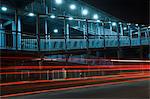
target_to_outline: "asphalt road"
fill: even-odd
[[[150,81],[141,81],[143,82],[138,82],[126,83],[115,85],[110,85],[104,86],[94,87],[79,89],[75,89],[62,91],[52,92],[38,94],[22,96],[14,97],[9,98],[12,99],[85,99],[89,98],[91,99],[95,98],[100,99],[150,99]]]

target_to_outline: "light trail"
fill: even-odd
[[[67,69],[117,69],[121,68],[119,69],[124,68],[128,69],[131,68],[139,68],[144,69],[145,68],[150,69],[150,65],[143,65],[145,64],[141,65],[142,64],[138,65],[118,65],[116,66],[112,65],[102,66],[104,65],[94,66],[15,66],[1,67],[0,70],[13,70],[28,69],[64,69],[62,68]]]
[[[49,73],[60,72],[73,73],[88,72],[98,72],[113,71],[118,71],[122,70],[120,71],[133,70],[131,71],[135,70],[133,71],[138,70],[140,71],[145,70],[150,70],[150,68],[118,68],[116,69],[97,69],[83,70],[64,70],[66,71],[62,70],[53,70],[49,71],[51,70],[45,71],[35,71],[21,72],[0,72],[0,75],[7,75],[5,74],[10,75],[15,75],[30,74],[47,74],[47,71]]]
[[[110,59],[95,58],[90,59],[92,58],[89,59],[83,58],[68,58],[68,60],[78,60],[93,61],[103,61],[118,62],[122,62],[137,63],[150,63],[150,60],[124,60]],[[0,59],[11,59],[26,60],[34,60],[39,61],[37,60],[51,61],[55,61],[66,60],[66,58],[38,58],[34,57],[36,58],[32,57],[14,57],[10,56],[8,57],[0,57]]]
[[[116,62],[123,62],[132,63],[130,62],[139,63],[150,63],[150,60],[118,60],[112,59],[109,61]]]
[[[52,82],[67,81],[78,80],[93,79],[103,79],[108,80],[109,79],[113,80],[114,78],[117,79],[115,78],[120,79],[119,77],[123,78],[124,77],[138,77],[143,76],[141,77],[150,76],[150,72],[143,72],[145,73],[138,72],[134,72],[129,74],[123,73],[125,74],[121,73],[109,76],[94,76],[79,78],[66,78],[63,80],[57,80],[59,81],[51,80],[42,80],[30,81],[26,81],[14,82],[4,83],[0,84],[0,86],[16,85],[24,84],[33,83],[39,83]]]

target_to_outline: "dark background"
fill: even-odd
[[[82,0],[90,4],[91,5],[95,6],[95,7],[100,9],[116,17],[128,22],[135,23],[144,24],[149,25],[150,24],[149,17],[149,10],[150,6],[149,8],[150,3],[149,0]]]

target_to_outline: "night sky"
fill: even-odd
[[[91,5],[95,6],[95,7],[100,9],[116,17],[126,21],[128,22],[135,23],[144,24],[148,24],[146,25],[150,24],[149,21],[149,4],[150,4],[149,0],[82,0],[90,4]]]

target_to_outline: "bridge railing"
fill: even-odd
[[[94,48],[98,48],[111,47],[115,47],[132,46],[149,45],[150,43],[150,37],[148,36],[134,38],[129,36],[117,35],[69,35],[71,36],[65,35],[58,35],[57,33],[57,36],[45,35],[40,35],[38,39],[38,36],[30,33],[24,33],[18,32],[18,35],[16,35],[16,32],[14,31],[9,31],[1,30],[0,33],[0,49],[6,49],[23,50],[38,51],[40,47],[40,51],[47,51],[66,50],[79,49]],[[37,43],[39,42],[40,44]],[[16,38],[17,37],[17,40]]]

